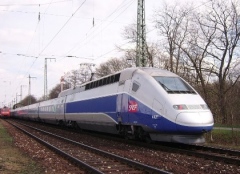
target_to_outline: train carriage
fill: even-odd
[[[204,101],[198,93],[186,82],[181,78],[175,74],[165,70],[154,68],[129,68],[116,73],[81,85],[72,89],[66,90],[60,93],[58,98],[38,103],[33,106],[27,106],[37,109],[34,116],[36,116],[42,121],[75,126],[85,129],[122,135],[128,138],[151,139],[155,141],[180,142],[183,143],[204,143],[203,134],[211,130],[214,124],[212,114]]]

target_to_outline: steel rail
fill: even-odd
[[[131,160],[117,155],[101,150],[87,145],[83,144],[55,134],[36,128],[22,123],[18,123],[35,130],[55,137],[63,140],[80,146],[95,153],[106,156],[107,157],[112,159],[116,159],[118,161],[137,168],[141,170],[145,171],[149,173],[170,174],[168,173],[171,173],[157,168],[140,163],[136,161]],[[91,166],[64,152],[54,146],[53,146],[47,142],[44,141],[32,134],[19,127],[14,124],[10,123],[11,124],[25,133],[42,143],[59,153],[68,158],[75,163],[79,165],[83,166],[89,170],[93,171],[95,173],[102,173],[102,172],[95,168],[91,167]]]
[[[229,149],[219,148],[210,146],[200,145],[184,145],[185,146],[189,149],[190,148],[198,150],[209,151],[214,153],[225,154],[233,156],[240,157],[240,151],[236,150]]]
[[[68,159],[74,163],[79,166],[81,166],[86,169],[92,173],[97,174],[105,174],[103,173],[97,169],[76,158],[61,150],[47,142],[41,139],[27,131],[12,123],[8,121],[7,122],[23,132],[29,136],[33,138],[42,144],[46,146],[50,149],[51,149],[64,157]]]
[[[159,148],[164,150],[173,152],[176,151],[177,153],[186,154],[190,156],[194,156],[202,158],[209,159],[217,161],[223,161],[226,163],[239,165],[240,164],[239,151],[229,150],[224,149],[220,148],[221,149],[210,147],[197,145],[185,144],[181,144],[175,143],[177,144],[170,144],[158,146],[158,150]],[[235,156],[234,157],[224,156],[222,155],[229,155],[229,154],[233,156]],[[204,152],[195,151],[193,150],[201,150]],[[234,154],[235,151],[238,154]],[[156,146],[153,148],[157,148]],[[238,157],[239,158],[235,158],[235,157]]]

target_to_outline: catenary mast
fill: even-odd
[[[137,18],[137,41],[136,58],[136,66],[139,67],[145,67],[146,65],[147,51],[146,38],[145,21],[145,0],[138,0]]]

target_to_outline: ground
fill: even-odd
[[[3,126],[1,120],[0,125],[0,173],[3,174],[27,174],[31,173],[34,174],[38,174],[42,173],[42,171],[41,167],[37,166],[35,162],[25,154],[18,148],[15,146],[14,141]]]

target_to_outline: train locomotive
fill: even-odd
[[[10,108],[9,108],[5,106],[2,108],[0,108],[0,117],[3,118],[9,118],[10,116]]]
[[[204,133],[211,131],[214,124],[213,116],[207,105],[198,93],[185,81],[177,75],[169,71],[156,68],[143,67],[145,68],[128,68],[111,75],[95,80],[86,83],[71,89],[66,90],[61,92],[57,98],[14,109],[12,111],[13,116],[21,118],[62,125],[76,126],[82,129],[90,130],[114,134],[118,134],[130,139],[136,139],[168,142],[189,143],[205,143]]]

